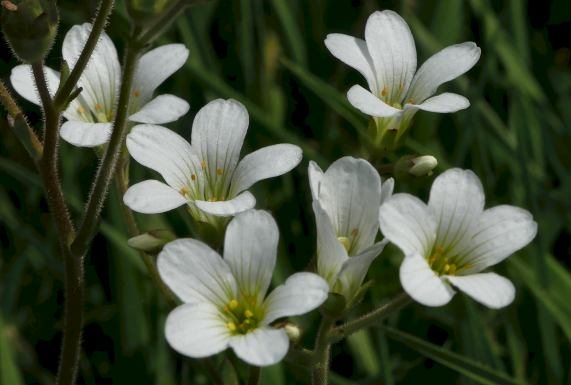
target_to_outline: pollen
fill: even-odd
[[[136,89],[134,91],[133,89],[132,95],[135,97],[139,97],[141,93],[140,94],[140,90]]]
[[[244,313],[244,316],[247,318],[252,318],[254,315],[252,311],[248,310],[247,309]]]
[[[223,174],[223,169],[221,168],[217,168],[216,170],[216,174],[220,176]]]
[[[228,322],[226,325],[228,329],[232,332],[235,332],[237,329],[237,327],[235,323],[233,322]]]
[[[206,163],[203,159],[200,163],[200,165],[203,170],[206,169]]]
[[[239,302],[235,299],[232,299],[228,304],[229,308],[233,310],[237,308],[239,306]]]
[[[86,111],[85,110],[82,106],[78,106],[80,107],[77,107],[76,111],[80,114],[82,114]]]
[[[196,175],[194,174],[191,175],[191,180],[194,181],[196,180]]]
[[[190,192],[189,188],[185,186],[184,186],[179,190],[180,194],[185,195],[189,194]]]
[[[96,111],[101,111],[103,108],[101,104],[100,103],[96,103],[95,106]]]

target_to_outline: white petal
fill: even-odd
[[[244,191],[233,199],[226,201],[218,201],[214,202],[197,200],[194,202],[199,209],[209,214],[217,216],[233,216],[244,211],[251,209],[255,206],[256,201],[254,196],[248,191]]]
[[[464,250],[464,243],[471,234],[471,229],[482,213],[484,208],[485,198],[482,185],[478,177],[470,170],[455,169],[448,170],[440,175],[435,179],[431,188],[428,206],[433,217],[437,223],[437,245],[448,251],[449,255],[454,255]]]
[[[338,239],[334,228],[328,215],[317,200],[314,200],[312,204],[316,219],[317,235],[317,270],[320,275],[325,278],[331,287],[335,284],[338,274],[344,263],[348,258],[347,252]]]
[[[162,279],[173,292],[183,301],[189,303],[211,303],[222,307],[237,296],[237,287],[235,279],[231,272],[229,267],[222,257],[208,246],[200,241],[192,239],[178,239],[165,245],[157,259],[157,268]]]
[[[394,187],[394,178],[390,178],[382,182],[381,191],[381,204],[382,204],[387,201],[393,195]]]
[[[427,255],[432,249],[436,235],[436,224],[427,206],[417,198],[409,194],[400,193],[394,195],[380,207],[380,225],[381,231],[386,238],[400,248],[405,255],[411,254],[416,252],[422,255]]]
[[[402,113],[402,110],[392,107],[384,102],[376,96],[359,85],[355,85],[349,89],[347,96],[350,103],[362,112],[368,115],[376,117],[391,117]]]
[[[279,286],[270,293],[264,304],[267,310],[263,323],[266,325],[274,321],[279,318],[302,315],[311,311],[318,307],[328,298],[329,286],[325,280],[316,274],[305,272],[300,272],[289,277],[284,284]]]
[[[109,141],[112,129],[112,123],[92,123],[70,120],[68,120],[61,126],[60,135],[64,140],[73,145],[81,147],[93,147],[105,144]]]
[[[317,200],[319,193],[319,187],[324,174],[322,170],[314,161],[310,161],[308,168],[308,174],[309,182],[313,200]]]
[[[102,33],[90,59],[78,82],[78,86],[82,87],[81,97],[84,99],[94,115],[103,115],[110,121],[115,105],[121,78],[121,71],[116,49],[112,41],[106,33]],[[88,23],[73,26],[67,33],[64,39],[62,50],[63,57],[66,61],[70,69],[73,69],[82,51],[89,36],[92,26]]]
[[[474,66],[479,59],[481,50],[474,42],[466,42],[464,43],[450,46],[443,49],[428,59],[419,69],[415,75],[406,99],[411,99],[416,103],[420,103],[434,94],[439,86],[444,83],[454,79],[466,72]]]
[[[337,236],[347,237],[350,244],[349,255],[356,255],[372,245],[379,229],[378,211],[381,197],[381,180],[379,174],[366,160],[349,157],[343,157],[332,164],[325,173],[321,182],[319,194],[319,201],[329,217],[336,231]]]
[[[497,264],[515,252],[524,247],[532,241],[536,235],[537,231],[537,223],[533,220],[533,216],[526,210],[517,207],[506,205],[502,205],[485,210],[479,219],[473,230],[473,234],[467,242],[465,249],[463,251],[464,259],[470,263],[473,267],[467,270],[467,272],[478,272],[487,267]]]
[[[488,307],[494,309],[498,309],[506,306],[512,303],[515,297],[515,288],[510,280],[494,273],[484,273],[465,276],[447,276],[446,279],[452,283],[456,288],[467,294],[475,300]]]
[[[191,142],[201,160],[205,162],[210,189],[218,194],[227,194],[231,179],[239,159],[240,152],[247,129],[249,118],[245,107],[240,103],[232,99],[226,100],[218,99],[209,103],[198,112],[193,123]]]
[[[171,311],[167,318],[165,326],[165,336],[167,341],[172,348],[181,354],[194,358],[201,358],[210,356],[223,351],[229,346],[230,334],[224,323],[220,317],[220,313],[216,307],[207,303],[200,304],[184,304]]]
[[[422,104],[405,104],[405,111],[418,109],[431,112],[440,113],[451,113],[468,108],[470,106],[470,102],[464,97],[460,95],[452,93],[443,93],[427,99]]]
[[[269,213],[261,210],[249,210],[237,215],[228,225],[225,236],[224,249],[224,257],[237,281],[239,289],[241,293],[257,300],[261,303],[270,284],[276,261],[279,233],[276,222]]]
[[[248,364],[261,367],[271,365],[279,362],[284,358],[289,348],[289,339],[283,329],[275,329],[268,327],[262,327],[244,335],[233,336],[230,341],[230,345],[233,349],[237,356]]]
[[[388,242],[388,240],[384,240],[375,244],[360,254],[349,258],[344,264],[339,274],[337,284],[342,295],[343,294],[348,302],[352,301],[355,295],[362,284],[371,264],[380,254]]]
[[[132,210],[140,213],[149,214],[162,213],[179,207],[187,202],[187,199],[178,191],[163,183],[155,180],[148,180],[136,184],[130,187],[125,194],[123,198],[124,203]]]
[[[324,42],[329,51],[338,59],[357,70],[364,76],[368,83],[370,90],[377,94],[381,91],[378,88],[374,66],[365,41],[348,35],[334,33],[332,34],[328,34]]]
[[[18,94],[27,100],[37,105],[41,105],[40,97],[39,97],[30,65],[18,65],[11,70],[10,81],[12,86]],[[59,73],[44,65],[44,72],[49,92],[50,90],[50,95],[54,95],[59,85]]]
[[[168,123],[176,120],[187,113],[190,107],[186,101],[173,95],[165,94],[156,97],[146,104],[139,110],[128,118],[131,121],[143,123],[159,124]]]
[[[164,127],[152,125],[138,125],[133,128],[131,132],[127,137],[126,145],[131,156],[139,163],[160,173],[168,185],[178,190],[184,187],[190,187],[194,188],[195,184],[200,183],[203,174],[200,170],[199,162],[190,145],[187,141],[175,132]],[[192,175],[196,176],[192,181]]]
[[[404,290],[416,301],[426,306],[436,307],[447,304],[452,298],[455,293],[451,287],[439,277],[434,272],[429,266],[426,259],[418,254],[413,254],[405,257],[400,267],[400,280]]]
[[[257,182],[261,180],[282,175],[290,171],[300,163],[302,156],[302,150],[297,146],[290,144],[279,144],[268,146],[260,149],[245,156],[238,164],[232,178],[230,197],[247,189]]]
[[[368,18],[365,31],[365,38],[369,53],[373,61],[377,77],[377,83],[380,90],[386,89],[386,99],[389,103],[400,102],[408,89],[416,69],[417,60],[415,44],[410,30],[403,18],[393,11],[387,10],[382,12],[375,12]]]
[[[133,83],[133,92],[140,95],[136,97],[143,101],[149,100],[156,88],[175,72],[182,67],[188,58],[189,52],[187,48],[182,44],[168,44],[152,49],[141,57],[138,63]]]

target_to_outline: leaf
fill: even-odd
[[[453,352],[404,332],[386,326],[385,329],[387,336],[404,344],[428,358],[433,360],[453,370],[466,377],[486,385],[523,385],[524,383],[520,382],[467,357]]]

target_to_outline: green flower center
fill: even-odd
[[[263,311],[255,305],[255,300],[251,301],[239,301],[236,299],[231,299],[223,309],[223,313],[225,317],[226,326],[232,335],[245,335],[258,327],[263,317]]]
[[[458,255],[450,255],[441,245],[436,245],[432,250],[429,257],[427,259],[428,263],[431,268],[438,276],[447,275],[456,275],[463,270],[470,268],[472,265],[466,262]]]

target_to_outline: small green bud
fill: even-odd
[[[128,4],[128,11],[131,18],[136,24],[143,25],[148,23],[151,21],[163,11],[172,0],[129,0],[127,4]]]
[[[54,0],[2,0],[0,3],[1,7],[0,22],[6,40],[16,56],[23,62],[28,63],[32,63],[42,59],[49,51],[52,46],[57,33],[58,19],[58,11]]]
[[[152,230],[131,238],[127,242],[129,246],[137,250],[145,252],[152,254],[158,254],[162,249],[165,244],[177,238],[170,231],[166,230]]]

